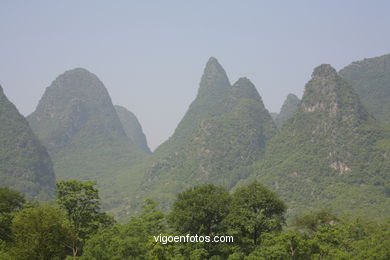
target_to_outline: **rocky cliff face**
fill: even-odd
[[[348,82],[349,82],[358,94],[366,108],[379,120],[390,123],[390,54],[355,62],[347,66],[340,71],[340,75]]]
[[[13,104],[6,97],[0,85],[0,186],[8,186],[25,194],[28,199],[33,199],[44,200],[53,196],[55,184],[55,175],[53,169],[51,160],[44,146],[39,141],[31,129],[26,119],[21,115]]]

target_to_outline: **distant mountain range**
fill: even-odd
[[[104,85],[95,75],[82,68],[70,70],[57,77],[46,90],[36,109],[27,119],[38,140],[32,132],[27,122],[0,91],[0,176],[2,184],[14,187],[32,197],[49,197],[55,187],[51,159],[58,179],[71,179],[96,180],[101,190],[105,208],[118,216],[134,214],[142,200],[149,198],[157,200],[163,209],[167,209],[177,193],[190,186],[206,183],[211,183],[234,189],[252,180],[257,179],[278,193],[288,203],[290,216],[318,208],[331,207],[340,212],[356,214],[372,218],[383,218],[390,214],[390,105],[390,70],[388,66],[390,55],[353,63],[338,72],[329,65],[321,65],[314,69],[312,77],[306,85],[302,100],[292,94],[288,95],[279,113],[269,113],[254,85],[246,78],[240,78],[232,85],[223,68],[215,58],[210,58],[205,67],[197,95],[172,136],[152,153],[136,116],[124,107],[114,106]]]

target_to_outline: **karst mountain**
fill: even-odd
[[[317,208],[329,207],[341,212],[348,212],[371,217],[382,216],[390,213],[390,200],[386,191],[389,183],[390,161],[389,131],[367,111],[354,89],[329,65],[324,64],[315,68],[310,81],[306,84],[304,94],[295,114],[284,125],[280,132],[269,143],[266,154],[257,164],[255,172],[251,177],[256,178],[276,191],[289,203],[291,214]]]

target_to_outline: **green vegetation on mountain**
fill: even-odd
[[[37,199],[44,200],[50,198],[53,194],[55,180],[55,176],[51,160],[45,148],[40,142],[31,129],[26,119],[19,113],[17,109],[6,97],[0,85],[0,186],[7,186],[25,194],[28,199]]]
[[[380,219],[390,214],[390,198],[388,194],[390,166],[390,138],[390,132],[379,122],[374,119],[366,110],[361,103],[358,96],[350,85],[338,75],[336,71],[329,65],[321,65],[314,70],[311,80],[306,84],[304,95],[296,113],[284,125],[280,133],[273,138],[269,143],[266,154],[254,167],[255,173],[248,179],[255,178],[277,192],[288,204],[290,217],[307,210],[315,208],[331,207],[336,211]]]
[[[359,95],[363,103],[370,112],[379,120],[390,123],[390,54],[373,58],[365,59],[361,61],[354,62],[342,69],[339,73],[347,82],[349,82]]]
[[[282,106],[279,115],[278,113],[274,120],[278,128],[281,128],[285,121],[286,121],[291,117],[292,117],[295,112],[297,109],[300,101],[298,97],[297,96],[293,94],[289,94],[284,102]]]
[[[146,138],[141,126],[136,116],[125,108],[121,106],[116,105],[115,108],[124,130],[126,134],[135,145],[140,149],[146,153],[151,153],[150,148],[148,147]]]
[[[259,159],[265,151],[266,142],[278,132],[270,115],[266,109],[254,85],[246,78],[241,78],[231,86],[224,70],[215,58],[210,58],[204,71],[197,96],[191,105],[170,139],[158,147],[149,161],[137,169],[145,172],[144,180],[136,195],[140,197],[151,197],[157,199],[165,209],[172,201],[175,194],[194,184],[211,183],[231,187],[242,178],[246,177],[250,172],[241,169]]]
[[[125,132],[107,91],[102,82],[93,74],[84,69],[78,68],[66,72],[61,75],[47,88],[36,109],[28,118],[32,128],[47,148],[53,161],[56,174],[59,179],[96,180],[102,191],[102,196],[107,205],[115,204],[117,189],[117,182],[121,181],[120,176],[126,175],[131,165],[143,159],[147,154],[129,139]],[[126,180],[131,181],[131,176]]]

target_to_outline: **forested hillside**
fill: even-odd
[[[128,137],[120,120],[106,88],[97,76],[82,68],[77,68],[65,72],[56,78],[46,90],[36,109],[28,118],[30,125],[48,150],[54,164],[54,169],[58,179],[65,179],[96,180],[102,191],[102,197],[107,205],[115,205],[118,184],[121,180],[120,176],[127,174],[130,167],[147,156],[148,152],[138,146],[133,139]]]
[[[381,56],[354,62],[342,69],[339,73],[345,80],[349,82],[359,95],[363,103],[370,112],[379,120],[390,123],[390,54]]]
[[[55,176],[51,160],[45,147],[40,142],[31,129],[26,119],[20,114],[15,106],[6,97],[0,85],[0,186],[7,186],[25,194],[28,199],[37,199],[46,200],[53,196],[54,190]]]
[[[246,177],[250,172],[244,168],[260,158],[264,153],[267,141],[278,132],[271,117],[255,87],[248,78],[241,78],[231,86],[224,70],[215,58],[210,58],[206,65],[200,84],[198,94],[173,134],[168,140],[158,147],[149,161],[133,169],[136,173],[143,172],[144,178],[142,184],[138,189],[137,196],[142,198],[149,197],[157,199],[163,207],[167,208],[176,194],[192,184],[211,183],[231,188],[241,179]]]
[[[390,165],[389,150],[389,130],[381,123],[371,116],[362,104],[358,96],[350,85],[329,65],[322,65],[314,69],[311,80],[306,84],[302,100],[295,115],[285,123],[280,133],[273,138],[270,142],[265,155],[257,164],[252,178],[256,178],[276,192],[288,203],[290,216],[315,208],[330,207],[340,212],[382,219],[390,214],[390,198],[388,193]]]

